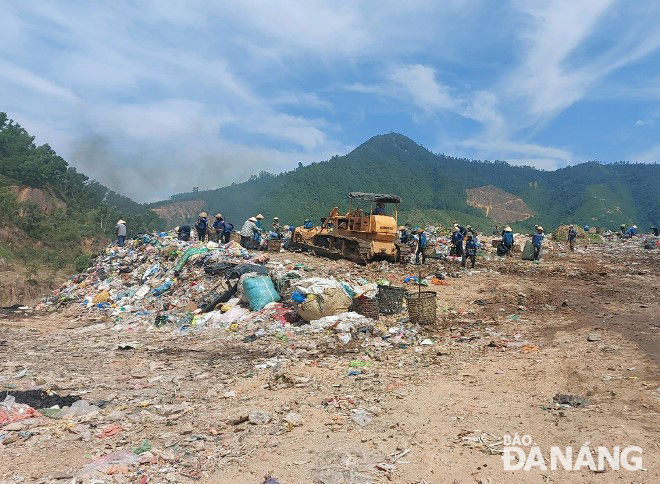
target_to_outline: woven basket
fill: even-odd
[[[431,291],[425,291],[420,293],[414,292],[405,294],[409,316],[412,323],[423,325],[436,323],[436,293]]]
[[[353,301],[352,307],[355,312],[371,319],[378,320],[379,316],[379,303],[378,299],[374,298],[354,298]]]
[[[282,240],[278,239],[269,239],[268,242],[267,248],[268,252],[279,252],[282,244]]]
[[[380,286],[378,294],[379,306],[380,313],[385,314],[397,314],[402,311],[403,299],[406,292],[406,289],[402,287],[390,286]]]

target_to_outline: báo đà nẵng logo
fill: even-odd
[[[616,446],[609,448],[600,446],[592,450],[587,441],[575,452],[572,446],[563,448],[556,446],[550,446],[549,460],[544,456],[539,446],[533,443],[531,436],[527,435],[520,436],[516,433],[513,437],[509,435],[503,435],[503,469],[515,471],[520,470],[528,471],[535,468],[545,471],[549,469],[553,471],[557,470],[576,471],[584,469],[600,472],[608,470],[618,471],[622,470],[631,471],[643,470],[642,463],[642,448],[637,446],[628,446],[623,448]]]

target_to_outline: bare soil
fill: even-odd
[[[9,482],[49,482],[70,478],[99,456],[112,450],[129,449],[148,439],[154,448],[137,468],[118,466],[106,472],[103,482],[167,482],[262,483],[267,475],[283,483],[334,482],[460,483],[541,482],[572,483],[660,483],[660,300],[659,253],[619,243],[571,254],[550,250],[540,265],[515,259],[479,261],[477,271],[461,271],[457,262],[432,262],[424,271],[460,274],[446,279],[447,285],[428,287],[438,293],[438,323],[421,329],[421,338],[433,339],[433,345],[381,346],[375,343],[327,346],[303,333],[288,332],[286,338],[262,338],[249,343],[228,331],[212,330],[181,336],[158,330],[130,333],[116,332],[108,319],[64,318],[53,315],[7,313],[0,320],[0,389],[47,388],[63,395],[74,393],[101,407],[101,413],[73,423],[43,417],[25,426],[20,437],[0,446],[0,479]],[[643,450],[643,471],[556,470],[504,471],[501,456],[485,444],[515,434],[530,435],[549,463],[550,446],[581,448],[640,446]],[[389,265],[381,272],[377,263],[364,268],[342,261],[327,261],[306,254],[276,254],[303,263],[319,272],[358,273],[371,281],[385,276],[396,283],[418,268]],[[552,402],[557,393],[578,395],[590,401],[588,406],[562,409]],[[258,425],[245,420],[256,408],[270,414],[270,422]],[[276,357],[283,361],[278,367],[259,369],[254,366]],[[120,424],[123,430],[109,437],[101,437],[106,426]],[[20,379],[4,379],[25,367],[29,373]],[[369,422],[360,426],[354,419],[363,409]],[[406,315],[382,318],[386,326]],[[291,411],[302,418],[302,426],[292,422]],[[133,349],[117,349],[129,340]]]

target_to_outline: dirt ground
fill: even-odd
[[[513,259],[478,260],[477,270],[460,270],[457,261],[433,261],[423,270],[448,273],[446,285],[429,286],[438,296],[438,323],[421,328],[415,344],[385,344],[373,339],[331,346],[300,331],[248,341],[221,329],[179,336],[168,331],[118,332],[107,318],[65,320],[55,315],[7,313],[0,318],[0,390],[46,389],[63,395],[76,394],[101,408],[98,413],[71,421],[35,418],[12,430],[0,446],[0,482],[72,482],[79,475],[82,482],[150,482],[268,483],[498,483],[502,482],[611,483],[660,483],[660,253],[619,242],[570,254],[554,249],[539,264]],[[643,470],[550,470],[550,446],[573,447],[575,455],[584,444],[591,449],[636,446],[643,448]],[[546,460],[549,470],[505,471],[500,450],[503,435],[529,435]],[[396,281],[417,270],[416,266],[359,267],[345,261],[328,261],[307,254],[275,254],[312,267],[359,274],[371,281],[383,277]],[[113,465],[101,475],[80,473],[102,454],[138,447],[146,438],[153,447],[137,465]],[[576,408],[555,404],[552,397],[559,393],[580,396],[589,402]],[[386,327],[406,317],[405,313],[381,318]],[[11,377],[25,367],[26,376]]]

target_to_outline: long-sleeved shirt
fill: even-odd
[[[536,233],[533,235],[532,242],[533,246],[537,247],[541,247],[544,236],[542,233]]]
[[[451,242],[456,245],[462,243],[463,237],[463,235],[460,231],[452,233]]]
[[[568,235],[568,241],[575,240],[577,236],[577,230],[576,232],[573,228],[572,230],[569,230]]]
[[[627,232],[628,236],[631,237],[635,235],[635,231],[636,232],[634,227],[630,227]]]
[[[418,243],[421,248],[425,248],[427,245],[427,237],[425,233],[423,231],[420,235],[419,233],[418,242]]]
[[[117,224],[115,228],[115,229],[117,236],[126,236],[127,232],[127,230],[125,224]]]
[[[467,240],[465,245],[466,253],[469,255],[476,255],[477,250],[478,246],[478,242],[473,238]]]
[[[247,220],[244,224],[240,232],[240,235],[246,237],[252,237],[253,235],[254,230],[258,230],[257,225],[253,222],[249,220]]]
[[[513,246],[514,239],[513,237],[513,233],[509,231],[505,231],[502,235],[502,241],[504,245],[509,247]]]
[[[213,223],[213,227],[216,231],[218,233],[223,233],[225,228],[225,224],[224,220],[220,220],[216,219]]]

